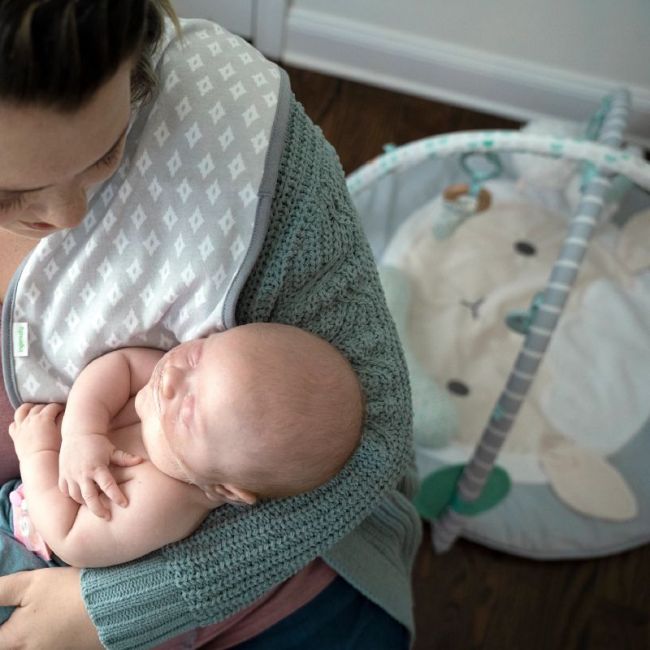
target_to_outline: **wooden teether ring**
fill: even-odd
[[[469,185],[462,183],[448,186],[443,193],[443,198],[447,201],[455,201],[461,197],[469,194]],[[491,204],[491,195],[489,191],[482,187],[478,192],[476,212],[481,212],[487,210]]]

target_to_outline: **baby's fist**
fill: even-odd
[[[20,460],[26,454],[49,450],[58,451],[60,447],[60,424],[57,419],[64,409],[63,405],[55,403],[43,404],[24,403],[14,412],[14,419],[9,428],[9,432]]]

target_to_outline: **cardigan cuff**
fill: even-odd
[[[84,569],[81,574],[81,588],[86,608],[99,634],[102,645],[111,650],[129,650],[152,647],[189,629],[198,627],[198,623],[192,618],[186,607],[185,602],[169,571],[169,565],[159,551],[133,563],[100,569]]]

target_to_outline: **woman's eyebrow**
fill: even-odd
[[[0,193],[9,196],[19,195],[26,193],[39,191],[52,186],[50,185],[33,188],[13,189],[8,189],[0,188]],[[84,171],[94,166],[113,151],[118,145],[129,128],[128,122],[126,126],[122,131],[116,140],[105,153],[100,156],[97,160],[89,165]]]

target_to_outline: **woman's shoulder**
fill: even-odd
[[[180,19],[181,31],[177,32],[171,23],[167,23],[165,36],[152,57],[152,61],[164,90],[168,92],[176,87],[184,91],[189,89],[204,98],[218,93],[222,101],[244,97],[263,101],[272,107],[277,99],[275,95],[280,77],[280,69],[244,39],[231,33],[216,23],[201,19]]]
[[[348,192],[344,174],[338,155],[333,147],[327,140],[319,126],[313,123],[300,102],[290,93],[287,122],[276,190],[276,208],[287,207],[299,208],[315,201],[325,210],[332,207],[332,200],[340,207],[339,199],[348,199]],[[290,201],[290,197],[294,197],[300,201]],[[325,202],[320,202],[324,198],[328,198]]]

